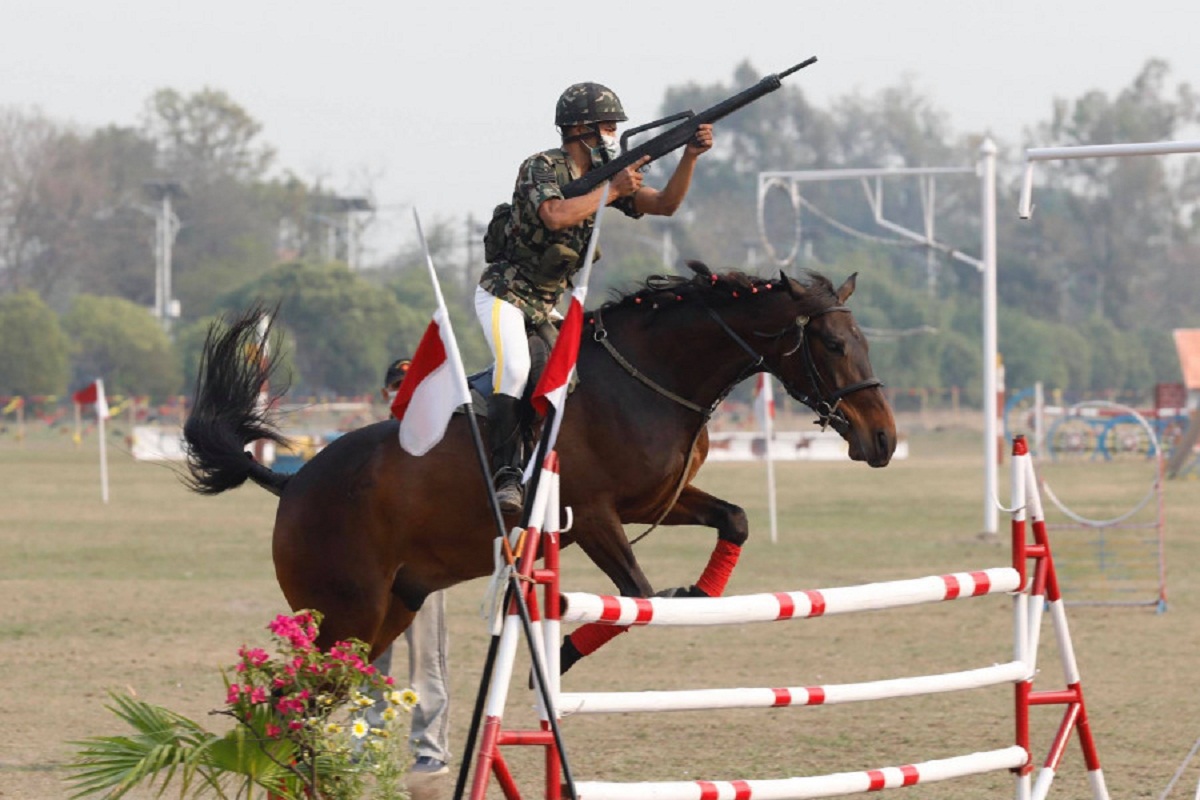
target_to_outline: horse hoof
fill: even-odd
[[[671,598],[700,597],[708,597],[708,595],[694,585],[686,587],[675,587],[657,592],[654,597]]]

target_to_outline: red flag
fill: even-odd
[[[97,379],[81,390],[74,392],[72,398],[77,405],[94,405],[98,418],[108,419],[109,415],[109,409],[106,398],[102,379]]]
[[[561,412],[568,385],[577,360],[582,333],[583,305],[587,289],[585,284],[576,288],[572,294],[570,305],[552,352],[531,398],[532,405],[539,414],[545,415],[551,405]]]
[[[400,422],[399,440],[402,447],[413,455],[422,456],[440,442],[456,408],[470,402],[469,391],[445,306],[440,304],[423,336],[407,373],[391,406],[392,413]]]

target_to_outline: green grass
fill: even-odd
[[[32,438],[20,446],[10,438],[0,438],[0,692],[0,796],[6,800],[65,797],[60,766],[71,755],[67,740],[119,732],[103,705],[106,690],[129,691],[203,721],[224,696],[218,669],[232,663],[238,645],[267,643],[266,622],[285,608],[269,557],[275,499],[252,487],[209,499],[188,493],[170,468],[131,461],[114,437],[110,451],[111,503],[101,504],[94,438],[77,450],[66,437]],[[913,577],[1007,564],[1007,523],[1003,515],[1000,541],[980,540],[982,475],[978,434],[946,431],[913,437],[910,458],[878,471],[858,464],[778,463],[780,542],[769,543],[762,465],[711,464],[700,474],[702,487],[747,508],[753,532],[728,592],[783,591]],[[822,708],[583,717],[564,721],[569,752],[579,779],[775,778],[905,763],[1007,745],[1011,737],[1011,691],[1002,688],[934,697]],[[1010,603],[1000,597],[802,622],[717,629],[637,630],[621,637],[566,676],[565,687],[572,690],[794,685],[847,682],[980,666],[1011,658]],[[1071,628],[1103,764],[1113,797],[1157,797],[1197,737],[1194,671],[1198,658],[1200,481],[1183,481],[1167,486],[1169,613],[1160,616],[1147,609],[1071,608]],[[477,612],[485,581],[473,581],[449,592],[455,753],[461,752],[488,637]],[[1073,505],[1098,515],[1144,493],[1151,475],[1144,463],[1048,465],[1056,491]],[[714,540],[709,530],[663,528],[635,548],[656,587],[692,583],[702,569]],[[1008,797],[1012,779],[996,774],[920,789],[914,798]],[[607,580],[574,547],[564,553],[564,584],[568,589],[610,591]],[[1088,797],[1076,744],[1069,746],[1053,796]],[[540,753],[505,753],[530,797],[538,795]],[[1061,688],[1061,672],[1047,623],[1037,687]],[[506,722],[528,723],[531,698],[518,665]],[[1035,755],[1040,760],[1059,719],[1057,709],[1035,710]],[[1194,763],[1179,786],[1195,787],[1200,767]],[[1008,496],[1006,463],[1000,493]]]

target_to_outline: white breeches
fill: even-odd
[[[520,399],[525,389],[531,366],[531,361],[525,325],[525,315],[516,307],[477,286],[475,294],[475,310],[494,358],[493,392]]]

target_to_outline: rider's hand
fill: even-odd
[[[611,180],[610,191],[610,197],[617,198],[634,195],[641,188],[644,178],[639,170],[650,162],[650,156],[646,155],[630,166],[614,175]]]
[[[697,156],[711,149],[713,142],[713,133],[711,124],[701,124],[697,129],[695,136],[689,142],[685,149],[685,153],[693,156]]]

